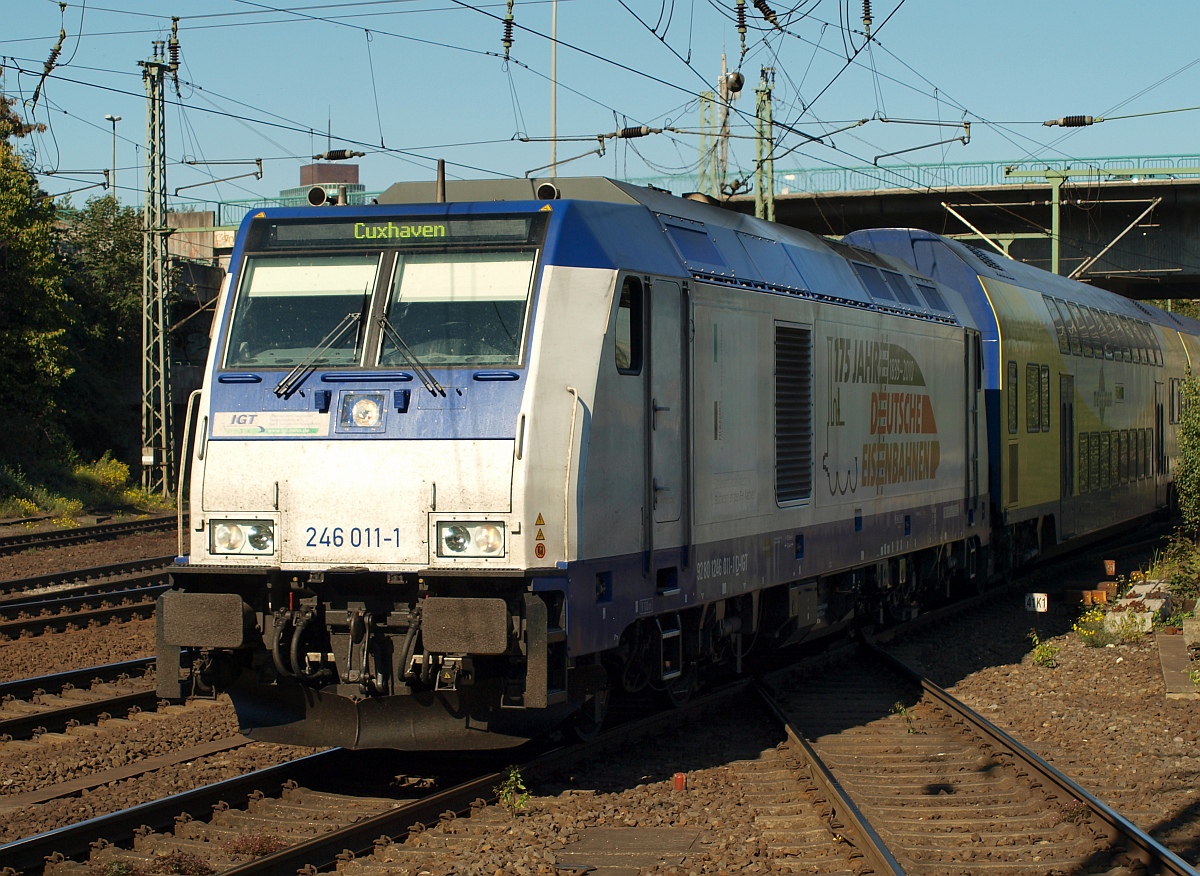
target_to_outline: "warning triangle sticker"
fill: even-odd
[[[544,541],[545,539],[543,532],[540,528],[536,534],[535,541]]]
[[[535,526],[541,526],[545,525],[545,523],[542,514],[539,513],[535,522]]]

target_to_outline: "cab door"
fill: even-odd
[[[645,384],[646,473],[649,540],[653,565],[657,568],[660,564],[656,557],[659,550],[686,546],[687,494],[685,455],[685,402],[684,331],[687,324],[684,287],[677,281],[654,279],[650,281],[650,295],[647,360],[649,374]],[[660,590],[670,589],[672,574],[660,575]],[[668,563],[678,569],[679,559],[668,559]]]
[[[656,529],[656,544],[678,544],[679,526],[684,497],[683,468],[683,298],[680,283],[656,279],[651,285],[649,378],[647,405],[647,423],[650,435],[651,494],[650,505]]]

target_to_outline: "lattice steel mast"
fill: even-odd
[[[167,74],[175,75],[178,69],[179,49],[176,17],[169,42],[153,41],[153,57],[141,63],[147,98],[147,164],[143,232],[143,297],[142,442],[142,485],[149,491],[169,494],[174,480],[175,462],[171,386],[169,338],[166,328],[170,273],[167,239],[171,229],[167,227],[166,143],[164,81]]]

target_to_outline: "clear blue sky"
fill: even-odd
[[[701,116],[695,93],[715,86],[723,53],[747,80],[732,123],[729,177],[750,174],[755,158],[751,120],[761,67],[775,67],[774,119],[816,138],[861,118],[872,122],[813,143],[784,129],[778,132],[776,168],[867,165],[877,156],[962,135],[962,128],[883,122],[880,118],[971,124],[971,141],[915,150],[879,163],[932,163],[1099,156],[1200,153],[1197,111],[1119,118],[1083,129],[1046,128],[1040,121],[1069,114],[1120,116],[1184,109],[1200,103],[1200,4],[1103,0],[874,0],[872,44],[863,47],[862,0],[771,1],[783,31],[771,28],[750,0],[744,58],[734,20],[735,0],[558,0],[558,160],[596,150],[596,136],[630,124],[680,130],[628,142],[606,141],[606,153],[562,164],[558,174],[636,178],[696,170]],[[453,177],[520,176],[550,161],[550,0],[517,0],[511,60],[505,65],[501,43],[506,3],[450,0],[298,0],[294,5],[244,0],[92,0],[60,6],[49,0],[0,0],[0,45],[5,93],[29,104],[61,27],[68,34],[32,116],[50,128],[27,143],[38,171],[46,191],[60,193],[98,179],[82,173],[112,164],[112,128],[105,115],[117,115],[117,166],[122,200],[139,204],[144,180],[145,98],[138,61],[150,56],[152,40],[169,36],[171,14],[180,15],[180,98],[170,86],[167,119],[170,189],[251,171],[252,165],[189,166],[180,162],[264,159],[265,176],[188,189],[183,197],[227,200],[270,195],[299,183],[299,167],[328,146],[361,149],[362,182],[373,191],[400,180],[431,180],[440,156]]]

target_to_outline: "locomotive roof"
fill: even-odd
[[[1126,315],[1131,318],[1148,320],[1172,328],[1195,334],[1200,322],[1116,294],[1095,286],[1067,278],[964,242],[920,229],[902,228],[857,230],[846,237],[846,242],[868,247],[876,247],[913,264],[920,270],[952,286],[975,283],[974,276],[1003,281],[1064,300]],[[954,256],[952,264],[938,259],[932,248]],[[922,252],[921,243],[930,244]]]
[[[571,203],[572,208],[595,214],[586,229],[601,249],[627,257],[621,267],[654,271],[667,249],[692,276],[714,282],[803,295],[822,300],[950,322],[959,321],[948,311],[873,298],[845,262],[849,259],[911,275],[913,268],[895,257],[836,244],[808,232],[730,210],[704,195],[676,196],[670,192],[600,177],[568,177],[550,179],[519,179],[446,182],[446,203],[529,202],[553,203],[560,199]],[[672,245],[664,247],[626,220],[611,222],[611,210],[596,210],[597,203],[648,209]],[[380,205],[428,205],[436,194],[434,182],[406,182],[392,185],[377,199]],[[640,238],[641,253],[630,252],[630,238]],[[547,200],[545,194],[550,185],[557,198]],[[646,260],[642,265],[636,261],[638,254]]]

